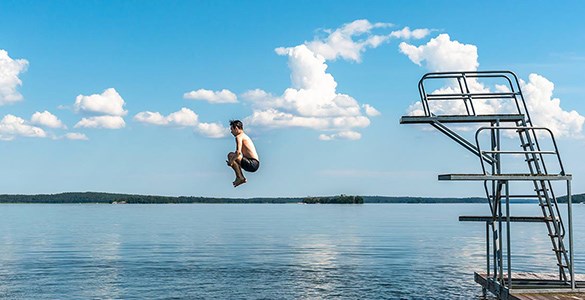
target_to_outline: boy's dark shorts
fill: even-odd
[[[248,172],[254,172],[258,170],[260,163],[257,159],[251,158],[242,157],[241,164],[241,168]]]

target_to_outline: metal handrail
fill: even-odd
[[[539,154],[542,162],[543,160],[542,154],[556,154],[557,159],[559,163],[560,173],[558,174],[565,175],[565,171],[562,162],[558,148],[553,132],[549,129],[545,127],[528,127],[498,126],[484,126],[477,129],[475,135],[476,146],[480,153],[507,154]],[[496,150],[492,151],[488,150],[481,150],[479,139],[479,135],[482,131],[487,130],[519,130],[517,129],[528,130],[534,132],[536,130],[542,130],[548,132],[551,138],[554,147],[554,151],[542,151],[538,145],[538,150],[510,151],[506,151]],[[487,174],[485,165],[483,160],[479,160],[482,162],[482,170],[484,174]],[[537,146],[539,141],[536,141]]]
[[[518,78],[512,71],[469,71],[447,72],[434,72],[423,75],[418,84],[419,93],[423,110],[426,116],[431,116],[436,115],[430,110],[429,101],[446,100],[460,100],[464,101],[467,112],[470,116],[476,115],[475,108],[473,104],[473,99],[490,99],[505,98],[514,99],[518,113],[526,115],[530,124],[530,117],[526,108],[526,104],[520,88]],[[500,92],[488,93],[473,93],[469,91],[468,78],[501,78],[507,81],[510,92],[504,93]],[[452,79],[457,80],[461,93],[449,94],[426,94],[424,82],[433,79]]]

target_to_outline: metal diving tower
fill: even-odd
[[[512,71],[471,71],[467,72],[438,72],[425,74],[418,83],[422,115],[401,117],[400,124],[425,124],[430,125],[478,157],[482,172],[475,174],[446,174],[437,176],[439,180],[456,181],[482,181],[491,215],[487,216],[462,216],[459,221],[480,221],[486,223],[486,273],[475,273],[475,281],[482,285],[484,296],[489,291],[499,299],[521,299],[521,294],[564,293],[585,293],[585,282],[575,280],[573,250],[571,184],[572,175],[566,173],[552,130],[534,126],[517,77]],[[554,278],[521,278],[512,273],[510,222],[535,222],[544,223],[556,262]],[[542,216],[511,216],[509,200],[514,198],[538,200]],[[553,187],[565,183],[567,198],[567,223],[563,218]],[[506,254],[504,255],[504,238]]]

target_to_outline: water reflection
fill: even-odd
[[[485,223],[465,223],[456,221],[459,215],[482,215],[489,209],[483,205],[374,205],[352,206],[262,205],[162,205],[129,206],[87,205],[68,206],[4,205],[0,214],[0,298],[56,299],[71,298],[173,298],[206,299],[228,298],[285,299],[469,299],[480,295],[481,289],[473,281],[473,272],[485,269]],[[513,223],[513,271],[554,272],[555,261],[544,225]],[[585,205],[575,208],[576,271],[583,270],[585,266]],[[513,205],[516,215],[534,215],[534,208],[529,205]]]
[[[90,272],[87,277],[82,280],[84,285],[88,285],[95,286],[95,289],[84,291],[83,297],[92,298],[121,298],[120,279],[120,271],[121,259],[120,248],[122,244],[120,233],[111,233],[99,238],[89,250],[91,254],[88,268]]]

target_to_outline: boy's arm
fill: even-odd
[[[242,148],[243,140],[241,136],[242,135],[239,135],[235,137],[236,143],[236,149],[235,153],[236,155],[229,161],[229,165],[231,165],[234,161],[235,159],[241,155],[242,155]]]

